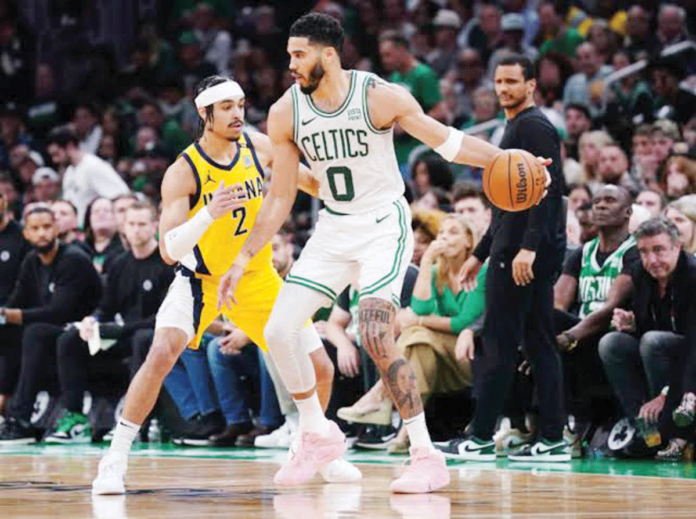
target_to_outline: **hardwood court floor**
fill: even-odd
[[[143,518],[175,519],[212,518],[345,519],[357,517],[380,518],[446,519],[463,517],[490,518],[525,517],[649,517],[653,518],[696,517],[692,498],[696,492],[695,465],[598,460],[580,461],[559,465],[548,464],[531,468],[500,461],[495,464],[451,464],[452,484],[446,491],[428,495],[391,495],[387,488],[405,458],[371,453],[355,453],[348,455],[363,471],[363,480],[355,484],[322,484],[318,476],[312,484],[290,489],[273,486],[272,478],[284,454],[278,451],[147,448],[136,450],[130,461],[127,496],[91,497],[90,485],[103,449],[95,446],[62,447],[37,446],[0,450],[0,518],[37,518],[57,517],[110,519]]]

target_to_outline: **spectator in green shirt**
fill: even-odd
[[[539,47],[539,57],[549,52],[555,52],[564,54],[571,59],[575,59],[576,47],[581,44],[584,40],[583,36],[573,28],[567,28],[564,24],[564,19],[567,14],[568,6],[567,2],[559,2],[558,7],[554,2],[546,1],[541,4],[539,8],[539,33],[535,42]]]
[[[173,119],[165,119],[164,115],[161,108],[157,102],[153,100],[146,100],[140,107],[138,111],[138,122],[143,126],[149,126],[153,128],[158,132],[165,150],[170,156],[176,156],[190,144],[192,136],[182,129],[180,125]]]
[[[446,115],[441,99],[438,78],[429,66],[418,61],[409,49],[408,40],[400,33],[393,31],[386,31],[379,37],[379,48],[383,68],[390,73],[388,80],[393,83],[399,84],[408,90],[415,98],[426,113],[439,120],[444,121]],[[408,177],[408,158],[411,151],[420,143],[397,127],[394,132],[395,149],[398,163],[403,175]]]

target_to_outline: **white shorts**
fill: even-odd
[[[321,211],[315,230],[286,279],[286,283],[295,283],[315,290],[334,300],[352,280],[358,283],[360,297],[373,297],[390,301],[399,309],[402,284],[413,254],[414,241],[411,226],[411,212],[404,197],[377,210],[359,215],[336,214],[326,209]]]
[[[196,336],[196,328],[194,325],[194,299],[192,283],[192,278],[184,275],[177,270],[175,276],[159,309],[156,316],[156,320],[155,329],[164,328],[176,328],[182,330],[187,336],[187,344]]]
[[[225,306],[218,312],[217,307],[217,292],[219,279],[206,276],[198,276],[184,267],[179,266],[168,292],[157,313],[155,329],[166,328],[175,328],[183,331],[187,336],[187,344],[194,349],[198,348],[204,333],[213,321],[221,314],[245,333],[250,340],[264,351],[268,348],[263,333],[283,282],[269,262],[268,268],[245,272],[237,288],[237,304],[230,309]],[[316,335],[303,340],[302,346],[308,354],[323,347],[320,337]],[[306,325],[311,326],[311,320]]]

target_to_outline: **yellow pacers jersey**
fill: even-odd
[[[254,224],[263,200],[264,173],[259,163],[252,143],[247,134],[243,133],[238,142],[237,154],[231,163],[227,165],[219,164],[207,156],[198,142],[191,145],[182,153],[194,172],[197,184],[197,190],[191,200],[189,218],[210,201],[213,193],[218,187],[222,180],[226,186],[239,183],[243,186],[247,194],[247,200],[245,205],[214,221],[200,240],[194,250],[196,273],[201,275],[222,276],[231,266],[240,251]],[[272,252],[271,245],[267,243],[249,263],[245,270],[257,270],[264,267],[272,266]]]

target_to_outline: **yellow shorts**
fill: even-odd
[[[218,315],[223,314],[247,335],[254,343],[265,351],[268,349],[263,334],[264,329],[283,282],[273,267],[269,265],[259,270],[245,272],[238,285],[235,294],[237,302],[229,310],[225,305],[218,313],[217,306],[217,296],[219,277],[194,274],[190,270],[179,267],[170,289],[157,314],[156,328],[171,327],[178,328],[186,332],[189,339],[188,347],[198,349],[203,334]]]

